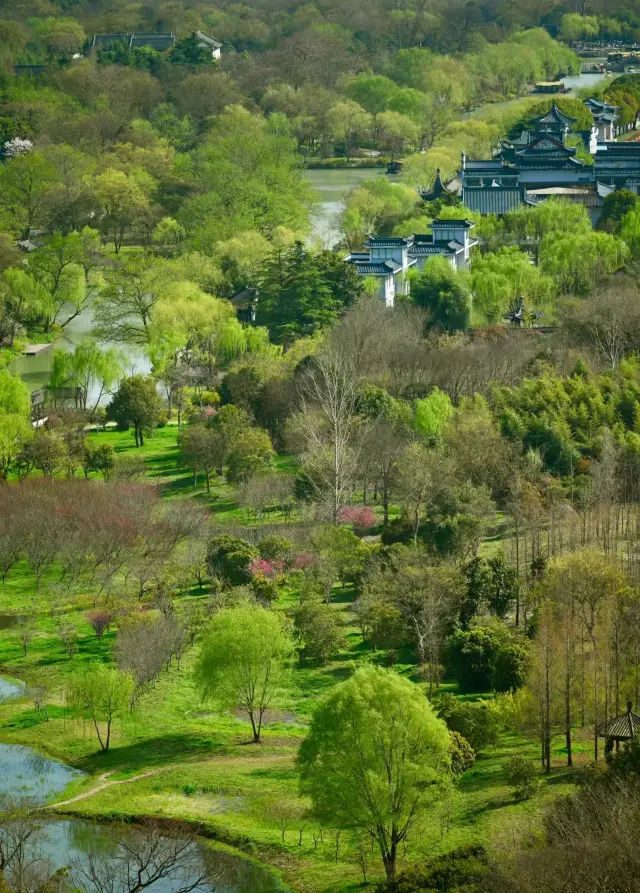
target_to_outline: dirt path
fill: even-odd
[[[92,796],[110,787],[131,783],[160,773],[175,768],[173,765],[169,765],[144,772],[126,779],[118,779],[111,781],[106,780],[117,770],[112,770],[103,774],[98,777],[98,785],[71,798],[51,804],[46,805],[44,809],[54,809],[77,802]]]

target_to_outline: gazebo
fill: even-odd
[[[597,736],[605,739],[605,759],[612,752],[614,744],[618,747],[620,742],[633,741],[640,736],[640,716],[632,711],[632,701],[627,701],[627,709],[625,713],[601,724],[597,727]]]

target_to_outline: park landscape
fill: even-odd
[[[640,75],[628,70],[553,100],[533,93],[581,70],[579,53],[631,52],[640,35],[636,9],[496,8],[470,3],[373,2],[365,15],[349,5],[150,3],[141,8],[110,0],[0,0],[0,889],[9,893],[193,893],[341,893],[638,891],[640,873],[634,831],[639,807],[640,587],[638,582],[640,407],[639,199],[633,176],[640,109]],[[553,139],[558,167],[594,179],[602,159],[589,147],[604,127],[604,151],[628,153],[630,177],[586,190],[559,189],[490,214],[464,206],[466,158],[512,171],[515,147]],[[314,183],[359,173],[325,228]],[[373,252],[400,251],[403,265],[381,266]]]

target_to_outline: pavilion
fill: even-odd
[[[609,756],[614,748],[614,744],[618,749],[620,742],[636,741],[636,737],[640,736],[640,716],[632,711],[632,702],[628,700],[626,712],[619,716],[605,722],[597,726],[597,737],[605,739],[605,758]],[[597,743],[596,745],[596,760],[597,758]]]

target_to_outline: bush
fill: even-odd
[[[446,647],[445,662],[446,670],[457,680],[461,693],[491,691],[505,692],[514,690],[524,685],[528,671],[529,655],[529,643],[527,639],[512,634],[503,625],[497,623],[486,626],[473,626],[469,629],[457,630],[449,639]]]
[[[496,628],[476,626],[468,630],[457,630],[449,639],[446,650],[445,665],[457,680],[461,693],[490,691],[492,687],[497,654],[501,644],[501,637]]]
[[[457,777],[461,775],[475,763],[475,753],[469,741],[457,731],[450,731],[451,743],[451,767],[453,775]]]
[[[224,583],[234,586],[245,585],[251,581],[250,563],[259,556],[258,549],[242,539],[228,535],[221,535],[213,538],[209,543],[207,550],[207,565],[211,574],[221,579]]]
[[[402,872],[395,878],[382,882],[376,886],[375,893],[420,893],[420,891],[446,891],[446,893],[476,893],[485,888],[484,881],[488,871],[488,859],[485,849],[480,846],[461,848],[445,855],[436,857],[423,867],[417,866]]]
[[[277,585],[273,580],[261,573],[254,573],[251,580],[250,586],[251,590],[258,601],[268,604],[278,599],[278,589]]]
[[[294,618],[295,629],[307,657],[325,664],[333,657],[337,656],[342,648],[347,647],[342,624],[338,615],[330,606],[316,599],[308,599],[296,612]]]
[[[520,800],[530,799],[536,791],[538,780],[538,770],[535,764],[531,761],[519,755],[516,755],[508,760],[504,767],[507,773],[507,781],[510,786],[514,788],[516,798]]]
[[[461,701],[453,695],[447,693],[439,696],[434,702],[434,708],[438,714],[445,722],[450,731],[456,732],[465,738],[471,746],[476,754],[488,746],[497,743],[503,725],[501,713],[499,706],[487,701],[467,702]]]
[[[528,671],[530,653],[527,639],[518,640],[512,639],[503,643],[497,651],[493,673],[493,685],[496,691],[501,692],[514,691],[525,684]]]
[[[258,544],[258,547],[261,557],[271,562],[275,560],[281,561],[286,565],[291,564],[293,553],[293,544],[289,539],[273,534],[261,538]]]

